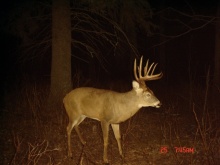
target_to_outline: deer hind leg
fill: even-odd
[[[85,116],[81,116],[79,120],[78,119],[78,123],[75,125],[74,129],[75,127],[75,130],[77,133],[79,137],[82,144],[85,145],[86,143],[83,139],[78,127],[81,122],[86,118]]]
[[[84,140],[83,140],[81,135],[78,129],[78,125],[85,119],[85,116],[81,116],[81,117],[78,118],[80,119],[70,119],[69,117],[69,123],[67,127],[67,131],[68,143],[68,156],[72,158],[71,143],[71,133],[74,126],[75,128],[75,129],[80,139],[83,144],[85,143]]]
[[[115,137],[117,141],[119,152],[121,156],[122,158],[123,156],[121,144],[121,137],[120,133],[119,124],[111,124],[114,134]]]
[[[109,127],[109,123],[105,122],[101,122],[102,131],[103,133],[104,147],[103,159],[105,164],[108,164],[107,147],[108,149],[108,139]]]
[[[68,145],[68,156],[72,158],[71,143],[71,132],[73,128],[77,122],[75,121],[71,121],[70,119],[68,126],[67,127],[67,131]]]

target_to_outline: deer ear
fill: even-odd
[[[139,83],[137,81],[133,81],[132,83],[132,87],[135,89],[138,89],[139,87]]]
[[[141,89],[139,83],[137,81],[133,81],[132,84],[134,90],[138,93],[143,91],[142,87]]]

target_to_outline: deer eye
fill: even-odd
[[[145,95],[146,97],[150,97],[152,95],[148,92],[146,92]]]

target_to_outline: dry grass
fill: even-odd
[[[178,88],[166,91],[166,96],[162,94],[158,97],[163,100],[163,106],[159,109],[147,108],[142,110],[129,120],[121,124],[122,142],[125,159],[122,161],[119,155],[116,141],[111,130],[110,131],[109,147],[108,154],[110,163],[115,165],[122,164],[128,165],[165,164],[191,164],[195,165],[208,164],[218,164],[220,161],[220,130],[219,125],[220,121],[219,108],[219,102],[220,92],[213,100],[208,89],[196,87],[197,88],[179,86]],[[83,148],[74,130],[72,133],[73,159],[67,158],[67,149],[66,126],[68,121],[63,107],[57,108],[60,109],[49,112],[46,110],[48,91],[48,87],[26,82],[20,89],[16,89],[7,95],[6,100],[6,107],[3,111],[1,122],[1,141],[3,141],[1,164],[31,164],[29,165],[56,164],[64,165],[73,164],[87,165],[94,164],[102,164],[102,159],[103,145],[101,128],[99,122],[87,118],[80,126],[82,134],[87,143]]]

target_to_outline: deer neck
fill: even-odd
[[[142,107],[139,107],[139,97],[136,92],[136,91],[132,89],[132,90],[124,94],[127,96],[125,97],[124,98],[126,104],[124,105],[128,107],[128,109],[131,109],[131,111],[135,111],[135,113]]]
[[[136,92],[133,90],[130,91],[125,93],[120,93],[122,94],[118,95],[120,97],[115,97],[115,103],[112,108],[115,110],[113,110],[114,114],[114,117],[110,119],[111,122],[118,123],[122,122],[128,119],[134,115],[136,113],[137,113],[140,108],[139,106],[138,108],[138,100]]]

